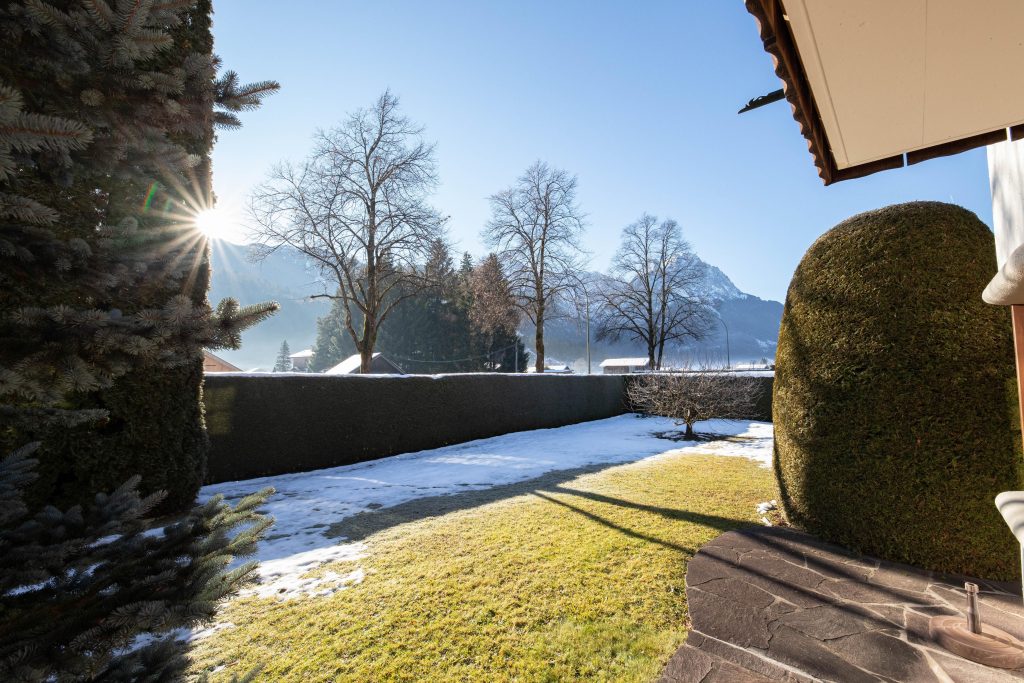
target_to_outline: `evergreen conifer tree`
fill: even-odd
[[[97,138],[88,149],[89,171],[76,169],[66,196],[80,202],[87,197],[102,196],[104,223],[118,229],[126,226],[136,244],[135,281],[118,287],[116,308],[125,313],[160,309],[200,320],[208,313],[209,253],[207,242],[191,228],[191,217],[213,204],[209,155],[214,139],[214,126],[238,126],[237,112],[256,107],[262,95],[278,87],[273,82],[242,86],[232,71],[217,79],[212,47],[210,0],[175,2],[32,2],[9,4],[7,25],[16,39],[7,44],[11,78],[39,90],[44,83],[47,111],[82,124]],[[140,473],[142,494],[167,490],[159,512],[181,511],[190,505],[202,481],[208,445],[202,421],[201,390],[203,378],[201,348],[188,337],[179,344],[162,343],[161,358],[135,354],[129,367],[114,380],[78,390],[72,400],[74,407],[105,410],[109,417],[103,429],[82,433],[35,434],[33,438],[44,437],[39,478],[33,486],[32,500],[70,505],[89,501],[83,492],[112,489],[121,483],[125,472]],[[241,320],[267,315],[269,306],[240,309],[235,302],[225,301],[223,314]],[[96,235],[88,221],[88,207],[81,205],[75,235],[92,244]],[[236,325],[227,325],[225,340],[209,340],[208,347],[238,344]],[[45,93],[31,93],[35,102]]]
[[[96,433],[124,431],[126,417],[114,408],[154,394],[186,406],[172,414],[133,415],[132,429],[169,425],[161,435],[181,438],[163,448],[180,453],[204,444],[199,396],[203,347],[237,347],[241,330],[275,311],[274,303],[242,308],[231,299],[220,303],[215,314],[205,300],[209,249],[188,218],[211,201],[208,155],[214,122],[236,126],[235,112],[253,107],[275,84],[240,86],[232,73],[217,81],[211,47],[209,2],[15,0],[0,6],[0,305],[0,445],[14,452],[0,463],[0,680],[172,680],[188,664],[174,631],[211,618],[219,601],[250,578],[252,564],[225,571],[234,556],[249,554],[270,522],[255,512],[267,491],[230,506],[214,497],[177,519],[154,524],[146,518],[164,501],[176,497],[174,508],[193,501],[201,472],[201,459],[183,457],[189,481],[182,491],[140,493],[139,464],[159,457],[148,451],[118,463],[119,486],[97,487],[84,475],[93,463],[76,461],[65,446]],[[54,505],[63,492],[85,501],[84,505]],[[150,470],[175,475],[167,460]]]
[[[327,315],[320,317],[317,322],[317,337],[313,348],[314,354],[310,367],[313,372],[323,372],[356,353],[356,346],[345,328],[343,307],[345,303],[342,297],[338,296],[332,300],[331,308]]]
[[[449,248],[444,240],[436,239],[431,242],[420,277],[430,285],[420,288],[402,301],[382,327],[378,342],[380,351],[413,373],[465,372],[476,369],[469,323],[468,309],[461,291],[461,275],[455,269]]]
[[[290,356],[290,349],[287,340],[284,340],[280,348],[273,367],[273,372],[289,372],[292,368],[292,364]]]
[[[464,254],[457,271],[446,242],[437,239],[431,246],[428,258],[422,269],[422,278],[432,283],[400,301],[381,329],[377,349],[412,372],[422,374],[493,371],[508,372],[523,371],[527,367],[528,355],[517,333],[519,314],[497,257],[492,254],[475,268],[469,253]],[[319,319],[313,370],[324,371],[356,352],[345,332],[341,301],[335,300],[330,313]]]
[[[492,371],[514,372],[526,369],[527,355],[522,342],[517,333],[520,314],[508,280],[503,271],[497,255],[491,252],[470,274],[468,284],[470,295],[470,318],[477,345],[485,355],[485,369]]]

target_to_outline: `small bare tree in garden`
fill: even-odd
[[[621,244],[613,260],[609,275],[603,279],[599,290],[598,339],[618,339],[624,337],[645,344],[651,368],[660,369],[666,344],[687,339],[699,339],[705,335],[712,319],[709,304],[702,291],[705,280],[706,268],[683,237],[678,223],[670,218],[660,222],[656,217],[646,214],[623,230]]]
[[[308,257],[331,283],[329,292],[317,296],[341,300],[345,328],[361,357],[361,372],[368,372],[381,324],[401,301],[415,295],[429,283],[420,270],[434,242],[443,235],[444,219],[426,202],[437,183],[434,145],[424,142],[421,128],[399,113],[398,99],[386,91],[371,108],[356,111],[337,128],[317,133],[314,153],[299,165],[281,164],[273,169],[268,180],[254,191],[249,204],[260,258],[288,245]]]
[[[566,171],[552,168],[546,163],[539,161],[529,167],[511,187],[490,197],[492,216],[483,233],[485,241],[495,249],[519,308],[535,326],[536,371],[543,372],[545,367],[544,324],[554,313],[558,304],[578,282],[583,262],[579,238],[584,228],[584,216],[576,201],[577,178]]]
[[[702,369],[675,373],[655,373],[630,378],[627,391],[629,400],[634,409],[650,414],[668,417],[686,426],[684,438],[690,440],[697,438],[693,428],[697,422],[716,418],[730,420],[749,419],[755,409],[764,385],[758,378]]]

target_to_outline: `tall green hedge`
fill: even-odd
[[[796,270],[787,295],[777,353],[773,405],[776,441],[774,463],[781,503],[790,521],[824,538],[865,553],[941,571],[1004,579],[1020,575],[1016,542],[998,514],[992,500],[999,491],[1022,488],[1022,475],[1010,311],[982,303],[981,291],[996,271],[993,234],[974,214],[960,207],[934,202],[914,202],[857,215],[835,227],[812,245]]]
[[[166,369],[153,363],[142,364],[111,387],[77,403],[78,407],[101,407],[109,411],[109,417],[99,428],[56,431],[44,442],[45,454],[57,457],[42,457],[35,488],[48,496],[47,500],[63,501],[67,504],[82,502],[84,493],[111,488],[111,483],[135,474],[141,476],[141,488],[147,492],[162,490],[168,494],[161,509],[165,511],[181,510],[193,503],[206,469],[208,441],[204,428],[201,399],[202,361],[198,359],[180,368]]]

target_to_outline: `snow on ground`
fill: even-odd
[[[263,597],[289,598],[304,595],[326,595],[361,582],[364,574],[358,566],[346,574],[327,572],[311,578],[307,574],[328,562],[357,561],[366,553],[366,545],[324,535],[329,526],[357,513],[396,505],[413,499],[489,488],[531,479],[548,472],[602,464],[621,464],[654,456],[693,453],[747,457],[769,466],[772,452],[772,424],[760,422],[714,420],[697,424],[697,431],[723,435],[722,440],[678,443],[654,435],[679,429],[668,418],[642,418],[632,414],[556,428],[513,433],[430,450],[399,455],[363,463],[308,472],[210,485],[201,490],[202,499],[221,493],[231,502],[268,485],[277,489],[264,509],[277,520],[254,556],[260,563],[260,584],[247,592]]]

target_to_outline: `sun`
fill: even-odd
[[[237,233],[238,227],[234,216],[224,209],[219,207],[211,207],[198,211],[194,218],[194,224],[197,230],[210,239],[218,240],[223,239],[229,239]]]

